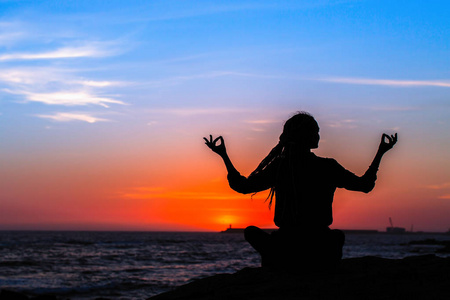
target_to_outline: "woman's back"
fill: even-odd
[[[307,155],[303,156],[286,157],[281,160],[275,178],[275,214],[274,218],[275,224],[279,227],[298,227],[317,228],[329,226],[332,222],[332,203],[335,190],[338,185],[339,170],[337,162],[333,160],[319,157],[312,153],[308,153]]]

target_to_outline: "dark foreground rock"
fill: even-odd
[[[57,300],[57,297],[53,295],[49,295],[29,296],[22,293],[8,290],[1,290],[0,293],[0,300]]]
[[[180,287],[172,291],[148,298],[152,300],[228,299],[347,299],[450,299],[450,258],[440,258],[433,255],[408,257],[400,260],[395,260],[372,257],[355,258],[343,260],[341,266],[333,275],[327,274],[298,274],[276,273],[270,272],[261,268],[246,268],[233,274],[222,274],[198,280]]]

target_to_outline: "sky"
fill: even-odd
[[[251,225],[273,227],[273,211],[268,209],[265,191],[252,196],[238,194],[229,188],[222,160],[204,145],[203,137],[223,135],[230,157],[239,171],[247,176],[277,143],[284,122],[297,111],[309,111],[319,123],[321,139],[316,155],[333,158],[357,175],[362,175],[370,164],[379,144],[381,134],[398,132],[399,143],[383,157],[375,189],[369,194],[337,190],[334,200],[334,228],[385,230],[391,217],[395,225],[416,231],[447,231],[450,227],[450,5],[447,1],[101,1],[0,1],[0,230],[99,230],[214,231]]]

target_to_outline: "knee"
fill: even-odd
[[[334,236],[334,240],[336,241],[338,245],[342,247],[344,245],[345,241],[345,235],[343,231],[335,229],[336,230],[332,230]]]
[[[248,241],[252,240],[252,237],[256,235],[254,234],[262,230],[255,226],[248,226],[248,227],[244,229],[244,238]]]

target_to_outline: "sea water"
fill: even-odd
[[[232,273],[245,267],[258,267],[260,263],[259,256],[244,239],[242,234],[162,232],[73,232],[5,231],[0,233],[0,288],[22,292],[28,294],[54,294],[63,299],[93,299],[101,297],[113,299],[144,299],[193,280],[221,273]],[[449,236],[434,234],[415,234],[393,235],[376,233],[374,234],[347,234],[344,250],[344,258],[367,256],[377,256],[387,258],[401,258],[412,255],[434,254],[440,246],[408,244],[410,241],[427,239],[448,240]]]

